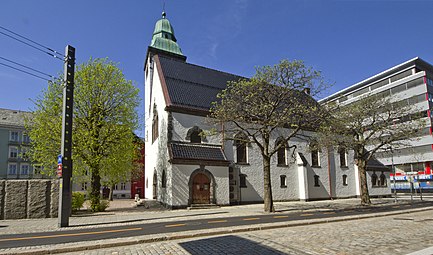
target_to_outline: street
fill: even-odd
[[[433,216],[431,210],[409,214],[348,221],[309,225],[224,235],[150,243],[71,253],[67,254],[92,254],[96,255],[129,254],[170,254],[174,255],[187,254],[304,254],[397,254],[406,254],[424,249],[433,246],[431,235],[433,231]]]

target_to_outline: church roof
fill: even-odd
[[[159,61],[160,66],[163,76],[164,81],[166,88],[167,106],[172,107],[181,108],[205,112],[209,111],[212,102],[217,101],[217,94],[226,88],[228,81],[236,81],[240,79],[245,79],[243,77],[215,70],[191,64],[171,58],[159,55],[158,56],[157,61]]]
[[[391,169],[380,162],[375,158],[373,157],[367,162],[366,166],[366,170],[371,171],[377,170],[380,171],[390,171]]]
[[[227,166],[231,163],[227,159],[223,151],[220,146],[200,144],[178,143],[169,143],[169,153],[171,162],[177,164],[202,164],[218,166]]]
[[[162,18],[156,23],[150,47],[182,56],[184,56],[177,42],[174,32],[174,30],[166,16],[165,12],[162,13]]]

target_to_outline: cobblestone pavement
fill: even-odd
[[[337,254],[341,255],[348,254],[391,254],[395,255],[415,252],[433,246],[433,215],[432,210],[408,214],[349,221],[338,222],[283,228],[209,237],[194,238],[126,246],[88,251],[69,253],[74,255],[83,254],[105,255],[122,254],[169,254],[173,255],[184,254],[298,254]]]
[[[256,204],[236,206],[229,206],[218,208],[202,210],[171,210],[155,211],[138,208],[135,210],[131,210],[133,200],[114,201],[114,203],[107,212],[92,214],[75,215],[70,218],[70,227],[59,229],[63,230],[92,228],[104,226],[109,226],[135,224],[143,223],[164,222],[193,219],[198,217],[203,218],[234,217],[234,216],[255,215],[263,214],[263,204]],[[351,208],[360,207],[359,199],[340,199],[336,200],[331,200],[307,202],[291,201],[293,202],[275,202],[275,209],[280,212],[312,211]],[[46,219],[1,220],[0,225],[1,234],[14,234],[36,232],[58,231],[58,218],[48,218]],[[388,198],[386,199],[372,199],[373,206],[378,206],[393,204],[393,199]],[[407,203],[407,200],[401,200],[400,203]],[[127,209],[122,211],[120,207]]]

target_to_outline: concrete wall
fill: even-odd
[[[13,219],[36,218],[41,218],[56,217],[58,213],[58,208],[59,182],[56,180],[0,180],[0,219]]]

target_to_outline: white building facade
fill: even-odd
[[[216,101],[216,95],[225,88],[228,81],[238,80],[242,77],[188,63],[177,43],[172,26],[164,16],[156,24],[151,44],[148,49],[144,70],[145,76],[145,199],[155,199],[170,208],[181,208],[197,204],[211,204],[224,205],[262,202],[264,186],[263,181],[263,165],[260,150],[252,143],[242,143],[232,139],[241,134],[232,134],[225,132],[224,125],[211,122],[207,117],[212,102]],[[353,162],[353,152],[342,151],[323,148],[319,151],[311,150],[307,141],[294,139],[288,142],[292,145],[296,144],[296,150],[283,147],[271,160],[271,178],[273,197],[275,201],[310,200],[354,197],[359,196],[359,178]],[[370,193],[374,196],[390,196],[389,179],[389,171],[377,162],[369,162],[368,169],[376,169],[383,180],[383,184]],[[281,128],[272,139],[272,144],[276,145],[288,130]],[[304,135],[314,136],[314,133],[304,131]]]
[[[391,97],[396,106],[402,104],[412,106],[415,113],[420,113],[426,124],[418,137],[410,141],[406,145],[399,148],[393,148],[392,152],[384,152],[375,154],[378,160],[385,165],[390,167],[394,166],[396,173],[395,177],[397,181],[396,188],[405,191],[410,190],[410,185],[408,176],[412,176],[420,181],[416,184],[426,189],[433,189],[433,183],[429,184],[432,180],[433,146],[431,111],[433,104],[433,66],[420,58],[417,57],[412,59],[366,79],[347,88],[333,94],[319,101],[320,103],[325,104],[333,102],[340,104],[349,104],[357,100],[368,93],[373,94],[379,94],[385,97]],[[410,121],[410,115],[407,119],[397,121]],[[392,181],[395,174],[391,174]]]

